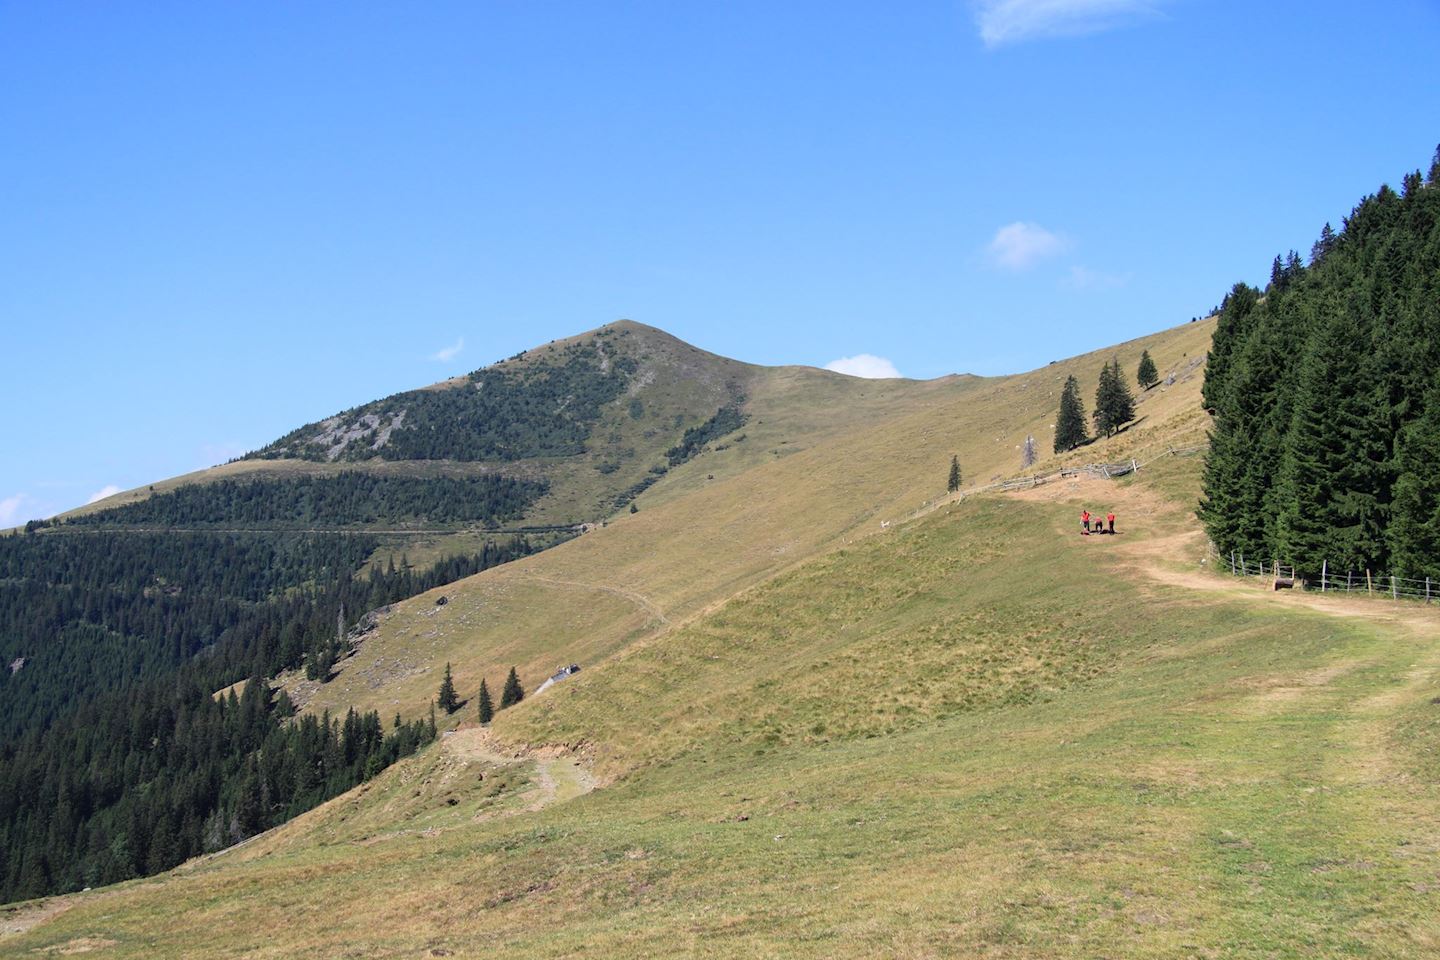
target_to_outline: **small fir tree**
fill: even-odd
[[[482,679],[478,697],[478,719],[481,724],[489,724],[493,718],[495,711],[486,681]]]
[[[1154,362],[1146,349],[1142,354],[1137,373],[1137,382],[1142,390],[1147,390],[1156,385],[1159,381],[1158,371]]]
[[[1022,447],[1022,469],[1027,469],[1033,465],[1037,459],[1034,437],[1028,435]]]
[[[1089,439],[1085,423],[1085,413],[1079,394],[1078,382],[1074,376],[1069,376],[1065,384],[1062,393],[1055,431],[1053,451],[1057,453],[1066,452],[1084,443]]]
[[[438,692],[437,701],[438,706],[448,714],[453,713],[459,706],[459,701],[454,687],[450,663],[447,662],[443,678]]]
[[[522,701],[525,695],[524,691],[515,668],[512,666],[503,689],[500,704],[501,710],[510,707]]]
[[[957,492],[961,486],[962,478],[960,465],[958,459],[958,455],[953,455],[950,467],[947,485],[947,489],[951,493]]]

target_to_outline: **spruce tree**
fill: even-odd
[[[500,704],[500,709],[505,709],[522,701],[525,695],[515,668],[512,666],[503,689]]]
[[[1440,589],[1440,473],[1435,468],[1440,462],[1440,382],[1430,395],[1420,416],[1405,429],[1397,445],[1397,468],[1400,476],[1395,480],[1390,524],[1387,531],[1391,570],[1398,576],[1416,579],[1431,578]]]
[[[1147,350],[1143,350],[1137,373],[1137,382],[1141,389],[1147,390],[1156,385],[1159,381],[1158,371],[1154,362]]]
[[[962,481],[960,465],[958,461],[958,455],[953,455],[948,477],[947,488],[950,493],[954,493],[959,490]]]
[[[446,663],[443,679],[438,692],[437,701],[438,706],[448,714],[453,713],[459,706],[459,701],[454,687],[450,663]]]
[[[1114,434],[1121,426],[1134,418],[1134,399],[1125,383],[1117,358],[1102,368],[1098,383],[1094,417],[1098,434],[1109,436]]]
[[[489,724],[493,718],[495,711],[486,681],[482,678],[478,696],[478,719],[481,724]]]
[[[1053,449],[1055,453],[1061,453],[1071,450],[1089,440],[1085,422],[1085,412],[1079,394],[1078,382],[1074,376],[1069,376],[1063,388],[1055,430]]]
[[[1388,450],[1384,424],[1389,414],[1376,392],[1365,385],[1375,377],[1365,357],[1373,355],[1366,329],[1356,325],[1346,311],[1337,309],[1305,358],[1290,427],[1284,438],[1280,474],[1272,504],[1276,513],[1274,550],[1293,564],[1302,575],[1314,577],[1326,563],[1339,570],[1383,570],[1385,565],[1384,522],[1389,509]]]

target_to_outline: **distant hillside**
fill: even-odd
[[[588,679],[636,647],[791,568],[935,504],[956,453],[971,485],[1016,471],[1026,436],[1046,438],[1062,382],[1073,373],[1088,385],[1113,353],[1131,370],[1146,347],[1173,381],[1143,396],[1137,423],[1105,444],[1107,457],[1204,430],[1195,399],[1209,324],[1195,324],[1016,377],[870,381],[806,367],[760,368],[713,356],[639,324],[620,324],[528,352],[486,371],[354,411],[324,430],[356,435],[330,459],[257,457],[113,498],[7,543],[0,580],[0,651],[19,668],[0,677],[0,715],[15,738],[0,747],[0,837],[7,865],[0,882],[11,896],[104,883],[153,872],[271,826],[366,777],[424,741],[440,678],[450,663],[460,699],[472,699],[483,676],[496,694],[512,664],[530,686],[560,663],[582,663]],[[505,397],[441,417],[458,457],[397,460],[379,455],[433,396],[464,406],[499,381]],[[279,686],[286,695],[244,700],[243,735],[226,735],[225,705],[210,694],[248,680],[245,690]],[[284,732],[292,705],[320,724],[264,747],[266,724]],[[361,444],[357,430],[371,413],[405,421]],[[306,456],[330,456],[308,428],[293,433]],[[504,533],[579,522],[599,520],[584,532]],[[323,758],[319,783],[307,757]]]

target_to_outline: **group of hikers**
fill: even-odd
[[[1108,513],[1104,520],[1097,516],[1093,517],[1087,509],[1082,511],[1081,517],[1082,527],[1082,535],[1099,534],[1108,534],[1113,535],[1115,531],[1115,521],[1116,517],[1113,511]]]

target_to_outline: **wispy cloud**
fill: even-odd
[[[223,441],[225,442],[201,444],[200,451],[202,465],[206,467],[224,464],[243,455],[247,450],[245,446],[236,441]]]
[[[0,500],[0,528],[9,528],[20,522],[22,505],[29,497],[22,492]]]
[[[430,359],[437,362],[448,362],[454,358],[463,350],[465,340],[461,337],[453,344],[440,349],[430,356]]]
[[[55,515],[61,508],[53,502],[33,496],[27,492],[21,492],[0,499],[0,529],[21,525],[33,519],[44,519]]]
[[[975,7],[976,20],[982,41],[990,48],[1049,37],[1085,35],[1100,32],[1156,16],[1166,0],[979,0]]]
[[[1078,265],[1072,265],[1068,274],[1062,281],[1062,285],[1070,289],[1088,291],[1102,291],[1122,287],[1130,281],[1132,274],[1112,274],[1094,270]]]
[[[86,502],[87,505],[92,504],[121,492],[121,488],[113,484],[109,484],[90,495]]]
[[[1062,252],[1068,245],[1068,241],[1062,236],[1033,223],[1016,222],[999,228],[987,247],[987,255],[992,265],[1009,270],[1017,271],[1027,269],[1040,260]]]
[[[858,354],[852,357],[843,357],[825,364],[824,369],[852,376],[869,379],[902,378],[901,374],[889,359],[868,354]]]

